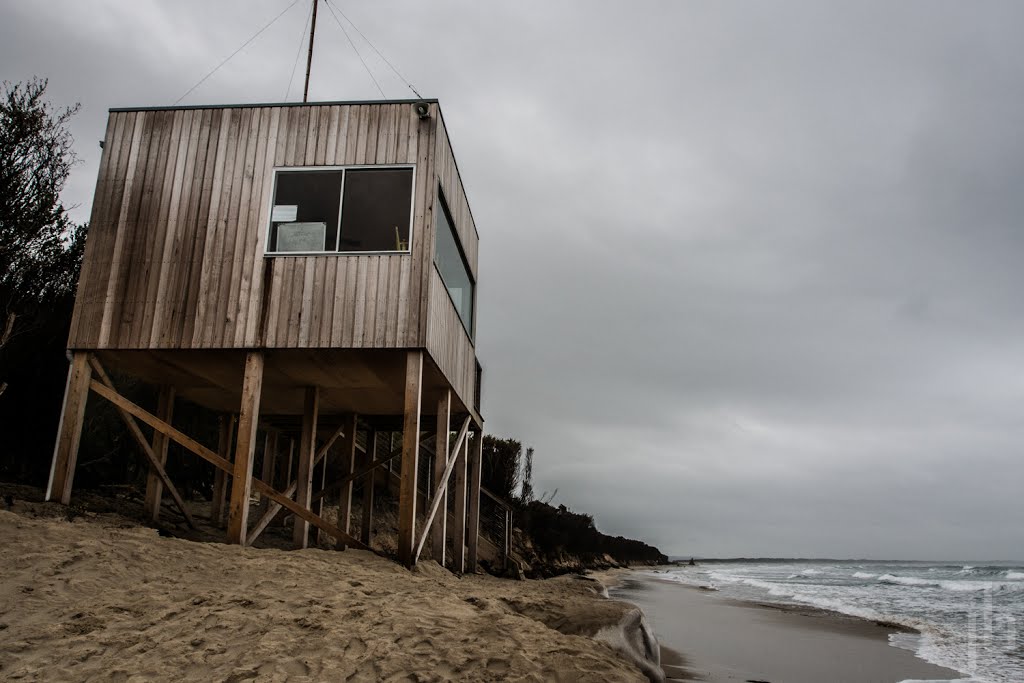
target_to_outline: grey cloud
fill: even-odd
[[[536,490],[559,491],[556,501],[594,514],[602,530],[647,538],[670,553],[1009,558],[1023,548],[1024,345],[1024,192],[1024,67],[1018,34],[1024,7],[1014,2],[678,3],[395,3],[344,8],[424,95],[440,97],[481,236],[480,354],[486,366],[485,413],[490,429],[536,446]],[[74,128],[84,160],[67,193],[87,216],[106,107],[172,101],[287,3],[162,2],[5,4],[0,44],[5,79],[48,74],[55,98],[84,103]],[[302,13],[296,9],[189,97],[188,102],[281,100],[301,38]],[[379,96],[329,15],[320,13],[313,99],[359,99]],[[409,94],[370,51],[367,59],[391,98]]]

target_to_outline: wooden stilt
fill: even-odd
[[[317,489],[321,491],[326,487],[326,480],[327,462],[325,458],[324,460],[316,464],[314,478],[317,484]],[[322,517],[323,511],[323,498],[321,497],[311,504],[311,511],[318,516]],[[317,529],[317,546],[324,544],[327,538],[327,534],[321,529]]]
[[[505,508],[505,522],[503,558],[503,570],[507,572],[511,564],[512,540],[512,512],[510,508]]]
[[[214,478],[210,518],[212,525],[219,527],[224,527],[230,474],[219,469],[214,472]],[[221,415],[219,421],[218,455],[226,460],[231,461],[233,456],[233,450],[234,428],[236,420],[235,415]]]
[[[348,478],[346,483],[342,485],[339,498],[338,519],[338,527],[347,533],[351,530],[351,506],[354,481],[350,476],[355,471],[357,418],[355,414],[345,416],[344,425],[344,432],[340,458],[340,472],[344,478]],[[345,545],[341,544],[337,549],[345,551]]]
[[[483,429],[478,425],[472,447],[470,451],[471,455],[468,465],[468,490],[467,537],[467,561],[468,569],[472,574],[477,571],[479,556],[478,552],[479,544],[480,494],[482,467]]]
[[[364,478],[364,490],[362,504],[361,534],[360,539],[365,545],[370,546],[372,538],[372,528],[374,497],[374,485],[376,469],[371,469]],[[367,446],[366,455],[367,465],[375,463],[377,451],[377,432],[371,429],[367,434]]]
[[[302,430],[299,443],[297,484],[295,504],[309,510],[312,497],[312,482],[313,478],[315,441],[319,407],[319,389],[315,387],[306,387],[302,424]],[[309,524],[307,520],[300,518],[296,518],[293,529],[293,543],[296,548],[301,549],[308,547],[308,538]]]
[[[163,483],[158,473],[154,467],[150,467],[147,479],[145,498],[145,509],[151,520],[158,522],[163,492]],[[157,408],[155,415],[169,424],[173,421],[173,414],[175,390],[173,386],[165,385],[160,387]],[[151,448],[161,466],[165,466],[170,441],[162,432],[154,431]]]
[[[467,470],[467,463],[469,452],[469,437],[463,440],[461,447],[461,452],[453,455],[459,459],[455,467],[454,478],[454,528],[452,534],[453,556],[452,563],[454,572],[462,575],[465,571],[466,508]]]
[[[276,477],[278,441],[279,434],[277,430],[267,430],[265,438],[263,460],[261,471],[261,479],[273,487],[275,485]],[[264,515],[271,505],[270,500],[265,497],[261,497],[260,508],[260,514]]]
[[[46,500],[57,500],[66,505],[70,502],[71,493],[86,405],[90,387],[91,369],[88,361],[89,353],[80,351],[73,354],[67,382],[58,436],[56,443],[46,495]]]
[[[451,390],[446,390],[438,402],[434,465],[433,472],[433,496],[441,496],[440,513],[436,516],[431,528],[430,533],[433,559],[444,567],[445,561],[447,517],[447,489],[443,484],[443,477],[448,465],[449,451],[451,396]]]
[[[245,546],[253,464],[264,368],[264,357],[262,352],[254,351],[247,354],[244,375],[235,452],[228,524],[228,542]]]
[[[295,451],[296,443],[294,438],[289,438],[289,449],[287,461],[287,466],[284,479],[294,482],[296,473],[295,462]],[[287,526],[289,517],[279,508],[282,514],[279,520],[282,527]]]
[[[422,388],[423,351],[407,351],[405,388],[402,456],[399,507],[398,555],[401,562],[408,567],[415,565],[417,476]]]

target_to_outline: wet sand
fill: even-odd
[[[891,646],[887,638],[892,629],[864,620],[809,608],[792,610],[732,600],[701,589],[632,573],[619,577],[619,584],[610,590],[611,597],[639,605],[662,645],[662,665],[670,680],[719,682],[796,683],[893,683],[909,680],[935,681],[961,678],[957,672],[927,663],[909,651]]]

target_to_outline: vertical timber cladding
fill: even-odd
[[[431,357],[445,376],[465,406],[474,406],[476,374],[475,345],[462,323],[443,282],[433,263],[434,241],[434,222],[430,224],[429,293],[425,299],[427,323],[425,345]],[[436,205],[438,188],[443,193],[474,282],[478,282],[478,234],[443,121],[438,113],[440,119],[435,144],[434,174],[436,178],[430,203],[434,211],[442,210]],[[474,333],[478,315],[474,314]]]
[[[431,118],[420,120],[409,102],[384,103],[192,108],[110,112],[85,255],[68,347],[82,349],[141,349],[286,347],[413,348],[425,345],[428,274],[432,270],[432,204],[437,182],[433,173],[436,128],[440,117],[436,103],[431,104]],[[275,167],[355,164],[412,164],[416,165],[411,254],[263,257]]]

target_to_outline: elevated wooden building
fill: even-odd
[[[445,544],[446,493],[454,491],[452,542],[455,568],[476,564],[481,447],[480,367],[475,354],[478,235],[436,100],[114,109],[110,112],[68,348],[71,366],[47,497],[69,502],[87,395],[92,391],[115,404],[152,468],[147,499],[155,516],[164,492],[189,516],[163,466],[170,440],[220,469],[219,486],[229,481],[228,541],[246,545],[280,505],[296,517],[295,543],[304,548],[311,524],[343,545],[362,547],[368,542],[368,521],[358,539],[349,527],[353,482],[372,473],[400,454],[399,558],[414,565],[430,528],[436,555]],[[175,396],[226,416],[220,445],[207,446],[172,426]],[[131,402],[115,389],[108,372],[134,377],[160,388],[158,405],[148,409]],[[436,454],[428,502],[416,498],[422,433],[434,433]],[[282,475],[271,436],[290,430],[297,434],[295,465]],[[313,483],[314,466],[333,457],[337,481]],[[339,495],[338,524],[320,517],[320,500]],[[400,449],[380,453],[378,433],[401,431]],[[250,520],[250,497],[261,493],[263,518]],[[263,451],[261,476],[252,476],[259,443]]]

